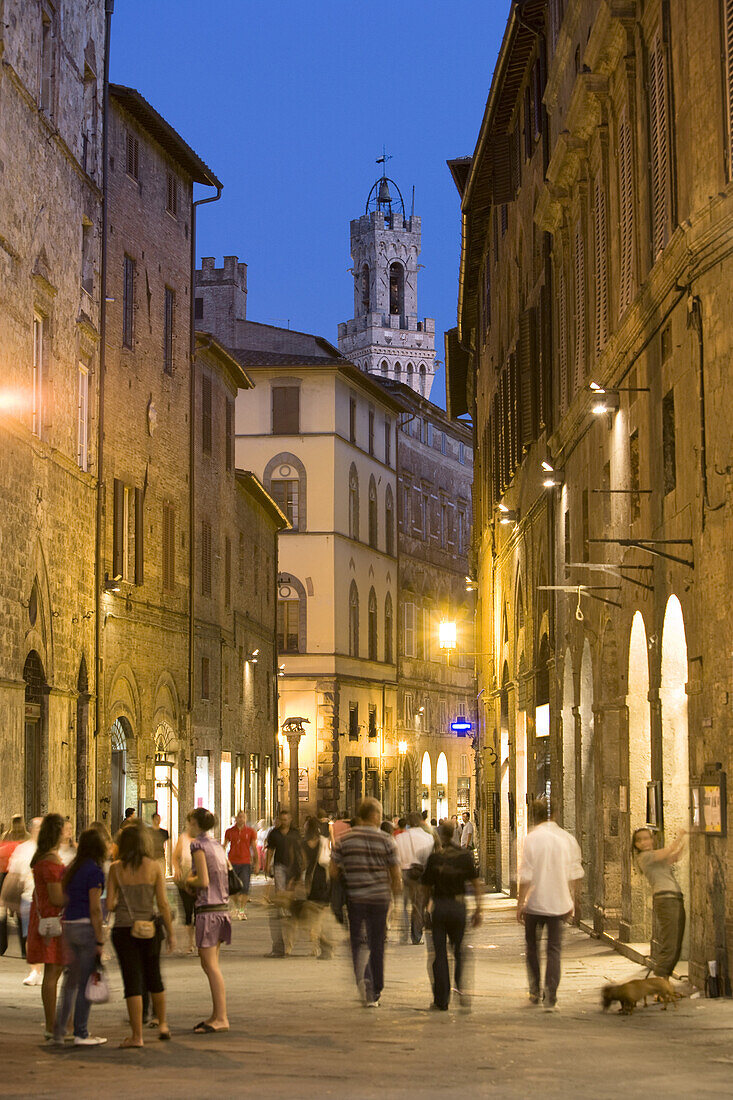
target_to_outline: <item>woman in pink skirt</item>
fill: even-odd
[[[209,835],[215,823],[215,815],[202,807],[197,807],[190,816],[189,832],[194,838],[191,843],[192,871],[186,881],[187,888],[195,891],[195,940],[202,967],[208,979],[212,998],[212,1012],[208,1019],[198,1022],[193,1029],[195,1033],[211,1033],[229,1030],[229,1022],[227,1017],[225,984],[219,963],[220,945],[231,943],[231,922],[229,914],[228,863],[224,848]]]

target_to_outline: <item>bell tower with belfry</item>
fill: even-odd
[[[433,318],[418,319],[417,295],[418,259],[421,248],[421,220],[412,212],[407,216],[403,199],[397,184],[386,175],[387,153],[377,160],[384,169],[369,193],[364,214],[350,223],[354,287],[354,314],[352,319],[338,325],[338,346],[341,353],[365,372],[404,383],[426,398],[430,396],[435,370],[435,323]]]

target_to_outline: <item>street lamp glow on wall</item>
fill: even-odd
[[[457,647],[457,630],[455,621],[444,621],[439,622],[439,649],[446,651],[454,651]]]
[[[398,743],[398,751],[400,755],[404,756],[407,752],[407,741],[401,739]]]

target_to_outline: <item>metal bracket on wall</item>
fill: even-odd
[[[688,560],[659,549],[658,546],[670,545],[693,546],[692,540],[688,539],[624,539],[602,538],[592,538],[587,541],[594,543],[608,543],[625,547],[634,548],[644,551],[650,554],[694,569],[694,562]]]

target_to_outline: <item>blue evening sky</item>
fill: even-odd
[[[375,162],[384,144],[393,157],[387,166],[409,205],[415,185],[415,213],[422,217],[422,247],[418,315],[436,318],[436,355],[443,361],[443,331],[455,325],[461,220],[458,196],[444,161],[473,152],[510,0],[395,0],[385,3],[350,0],[117,0],[112,25],[111,80],[136,87],[188,142],[225,184],[220,202],[200,208],[197,256],[235,254],[248,264],[248,318],[314,332],[336,343],[338,322],[352,317],[353,297],[349,250],[349,222],[363,213],[368,191],[381,170]],[[444,405],[442,369],[430,397]]]

